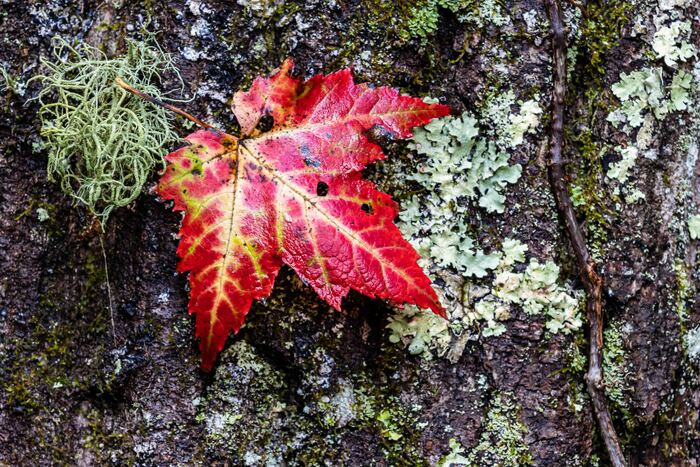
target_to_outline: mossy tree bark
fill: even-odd
[[[140,2],[47,1],[5,3],[0,11],[0,63],[18,83],[0,93],[0,369],[0,463],[12,465],[82,464],[375,465],[436,465],[447,457],[485,465],[584,465],[608,462],[585,386],[586,327],[567,334],[549,332],[545,318],[512,305],[502,335],[486,336],[482,320],[454,331],[442,347],[429,343],[434,358],[412,355],[401,345],[389,342],[388,318],[397,312],[378,302],[351,294],[342,313],[333,312],[287,270],[280,276],[271,300],[255,305],[242,332],[230,341],[212,375],[200,373],[192,320],[187,314],[186,278],[175,274],[178,216],[146,192],[131,206],[114,211],[103,235],[115,312],[113,340],[100,238],[86,229],[92,219],[46,180],[46,155],[40,144],[36,84],[23,85],[38,69],[39,56],[49,56],[52,35],[86,41],[112,54],[124,51],[125,37],[139,37],[142,26],[157,32],[161,45],[173,54],[195,99],[186,111],[221,128],[236,129],[228,104],[233,92],[292,56],[304,76],[353,65],[357,80],[396,86],[411,94],[439,97],[459,114],[470,110],[480,122],[494,122],[493,97],[514,91],[513,115],[523,101],[538,100],[545,112],[525,140],[509,150],[510,162],[522,165],[522,177],[507,191],[504,213],[490,213],[468,202],[464,207],[474,241],[486,251],[498,251],[507,237],[528,245],[527,258],[560,265],[560,280],[579,290],[575,254],[559,221],[547,177],[548,110],[552,88],[551,47],[546,7],[533,1],[478,2],[286,1],[155,0]],[[700,213],[698,69],[694,57],[666,61],[684,42],[700,51],[699,7],[688,1],[614,0],[563,6],[569,47],[569,72],[562,154],[575,212],[604,282],[605,392],[626,460],[632,465],[691,465],[700,462],[700,385],[697,378],[700,354],[699,241],[689,238],[687,217]],[[644,124],[627,132],[605,120],[620,104],[612,87],[624,74],[658,68],[664,80],[660,104],[671,101],[673,79],[682,69],[695,76],[684,109],[641,108]],[[389,162],[367,172],[404,203],[415,188]],[[389,158],[419,165],[405,144],[386,143]],[[618,176],[630,146],[639,150],[625,177]],[[493,287],[495,273],[491,270],[478,284]],[[692,27],[673,36],[673,24],[687,22]],[[180,119],[176,124],[183,137],[189,131]],[[442,193],[422,191],[419,196],[439,198]]]

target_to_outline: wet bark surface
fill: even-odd
[[[114,305],[112,329],[99,233],[90,230],[91,218],[46,178],[46,153],[39,148],[38,103],[27,100],[38,91],[31,83],[23,96],[9,91],[0,98],[0,465],[80,464],[193,465],[434,465],[451,450],[449,440],[455,438],[468,452],[490,434],[491,450],[501,446],[487,424],[495,395],[513,402],[515,417],[525,426],[521,441],[530,454],[516,462],[537,465],[583,465],[606,460],[580,370],[571,369],[571,347],[585,348],[585,333],[547,336],[543,321],[515,309],[502,336],[486,338],[469,334],[452,342],[465,348],[453,358],[422,359],[387,341],[389,306],[351,293],[338,314],[284,268],[269,300],[254,305],[240,334],[231,338],[211,375],[199,371],[193,319],[187,315],[187,279],[175,273],[179,216],[148,193],[113,214],[103,235]],[[76,2],[53,0],[46,2],[0,2],[0,63],[23,81],[39,71],[38,57],[49,55],[51,37],[79,38],[114,54],[124,49],[125,37],[138,37],[141,26],[157,32],[160,44],[173,55],[195,100],[185,106],[189,112],[233,131],[236,125],[228,106],[232,93],[292,55],[302,76],[354,65],[356,80],[396,86],[411,94],[438,96],[460,114],[496,85],[486,78],[503,50],[513,55],[502,71],[518,96],[536,87],[548,103],[551,86],[550,49],[545,25],[528,33],[522,15],[533,10],[543,22],[547,15],[538,1],[503,2],[513,21],[505,27],[466,25],[448,10],[441,10],[437,30],[424,45],[399,39],[391,30],[366,25],[378,7],[386,15],[404,15],[402,8],[381,7],[382,2],[238,2],[220,1]],[[637,185],[647,198],[608,217],[602,245],[606,324],[619,323],[625,353],[624,404],[610,403],[626,455],[633,465],[695,465],[700,461],[698,364],[687,356],[686,333],[700,322],[700,302],[692,300],[699,284],[697,242],[680,234],[680,214],[700,203],[700,163],[675,147],[678,139],[694,125],[690,115],[680,114],[661,123],[652,144],[660,156],[638,160]],[[479,241],[485,246],[515,232],[536,258],[555,258],[567,278],[576,278],[575,264],[549,190],[545,162],[546,124],[510,157],[523,165],[523,177],[508,196],[506,214],[478,216]],[[620,30],[621,43],[606,53],[601,86],[608,88],[641,57],[629,23]],[[588,97],[586,84],[572,80],[567,118],[575,122]],[[621,139],[599,121],[592,134],[609,144]],[[564,148],[572,177],[581,176],[574,144]],[[390,144],[388,157],[407,152],[404,144]],[[491,453],[477,451],[476,462],[488,466]],[[680,283],[677,261],[687,265],[687,277]],[[40,222],[35,209],[46,209],[51,218]],[[688,7],[689,14],[697,29],[697,7]],[[600,206],[611,208],[616,202],[605,198]],[[383,177],[380,170],[368,172],[368,177]],[[574,73],[586,66],[575,62]]]

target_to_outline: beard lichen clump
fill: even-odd
[[[42,59],[42,63],[48,70],[46,74],[38,77],[43,86],[37,97],[41,104],[39,113],[42,124],[41,132],[48,154],[48,179],[59,182],[63,191],[94,214],[103,226],[113,208],[127,205],[138,196],[155,166],[164,163],[164,149],[179,139],[171,127],[172,113],[132,95],[115,84],[117,76],[160,100],[175,101],[159,90],[158,86],[165,74],[170,74],[183,86],[181,77],[170,56],[152,39],[143,42],[129,41],[126,54],[110,59],[98,49],[85,45],[75,48],[63,39],[55,38],[53,42],[53,60]]]

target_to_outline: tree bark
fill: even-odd
[[[467,2],[451,9],[450,2],[322,1],[147,0],[142,2],[32,1],[4,3],[0,8],[0,65],[20,84],[0,93],[0,399],[0,465],[103,464],[172,465],[433,465],[468,461],[476,465],[610,465],[608,441],[596,418],[606,404],[626,462],[632,465],[695,465],[700,462],[700,384],[697,377],[700,354],[699,241],[689,237],[688,217],[700,213],[699,90],[696,80],[686,108],[651,118],[649,140],[624,183],[609,176],[624,148],[641,144],[636,130],[628,135],[605,120],[620,104],[611,89],[625,73],[659,67],[667,93],[678,68],[698,75],[695,56],[668,65],[655,57],[654,33],[677,21],[690,23],[687,42],[700,51],[699,7],[691,2],[609,1],[562,4],[568,45],[566,97],[559,95],[552,121],[546,110],[539,125],[509,152],[510,161],[523,167],[521,179],[507,191],[505,212],[497,215],[469,204],[469,230],[483,249],[497,252],[505,238],[516,238],[528,246],[527,258],[560,265],[560,282],[588,292],[591,311],[586,324],[570,334],[548,332],[545,318],[513,305],[501,336],[484,336],[482,322],[452,332],[448,355],[425,359],[389,341],[388,322],[396,310],[380,302],[351,293],[338,314],[285,268],[269,300],[254,305],[241,332],[230,339],[211,374],[200,372],[193,318],[187,315],[187,278],[175,273],[179,215],[147,192],[112,215],[102,237],[86,228],[92,218],[46,179],[47,154],[40,144],[36,82],[24,83],[41,70],[39,58],[49,56],[53,35],[90,43],[113,55],[124,51],[126,38],[140,38],[142,27],[156,32],[160,44],[175,58],[194,100],[182,107],[202,121],[229,132],[237,127],[229,108],[231,95],[293,56],[298,74],[306,77],[352,66],[357,81],[397,87],[410,95],[439,97],[458,115],[469,110],[482,122],[489,121],[488,98],[514,91],[514,113],[525,100],[537,98],[543,109],[557,92],[547,4],[527,1]],[[382,143],[390,160],[366,173],[404,204],[408,197],[389,161],[406,159],[415,170],[420,160],[402,143]],[[550,124],[559,122],[553,147],[561,159],[550,166],[557,193],[550,191],[546,153]],[[600,342],[588,359],[599,359],[604,381],[585,368],[588,338]],[[634,187],[645,197],[635,202],[624,201]],[[559,225],[557,202],[564,212],[568,229]],[[480,283],[490,287],[496,279],[492,270]],[[485,9],[496,8],[505,19],[500,21]],[[182,137],[192,130],[178,120]]]

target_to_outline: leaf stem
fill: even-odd
[[[116,77],[115,82],[118,86],[131,93],[155,105],[157,105],[173,112],[185,118],[204,129],[212,128],[212,125],[208,124],[179,108],[167,103],[161,101],[145,93],[134,88],[127,83],[120,77]]]

